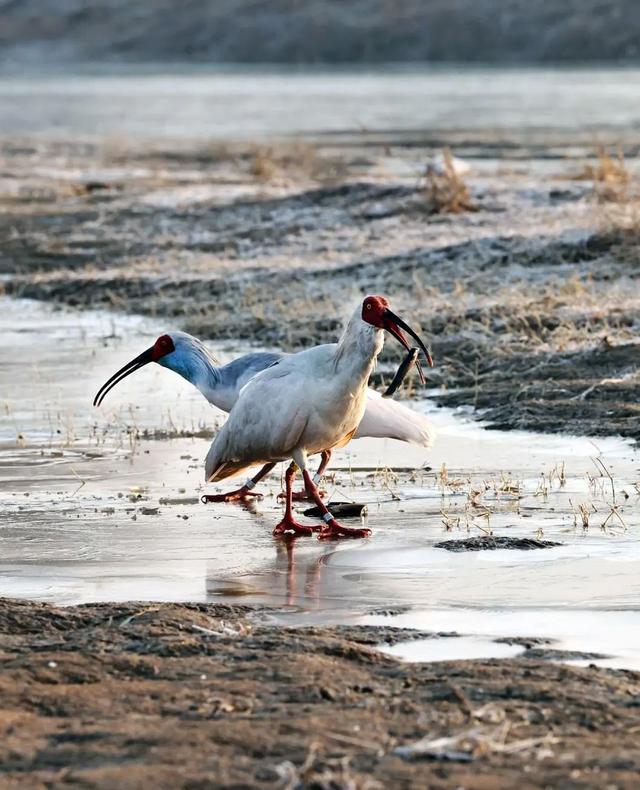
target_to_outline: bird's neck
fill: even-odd
[[[193,347],[180,353],[174,352],[159,363],[172,370],[196,387],[209,402],[216,405],[216,391],[219,386],[221,377],[220,370],[215,361],[204,348]]]
[[[336,372],[342,374],[356,384],[366,385],[376,363],[377,356],[382,350],[384,339],[384,332],[363,321],[358,310],[350,319],[337,345],[335,355]]]

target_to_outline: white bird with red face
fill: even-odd
[[[237,400],[241,390],[256,374],[288,356],[282,353],[256,352],[242,356],[221,367],[200,340],[187,333],[175,331],[158,337],[154,345],[127,363],[104,383],[94,399],[94,406],[100,405],[109,391],[130,374],[153,362],[177,373],[200,391],[209,403],[226,412],[230,411]],[[421,414],[393,400],[381,397],[375,390],[368,389],[365,413],[353,437],[390,438],[430,448],[435,434],[430,421]],[[262,495],[252,489],[276,464],[270,463],[236,490],[222,494],[206,495],[202,500],[216,502],[241,501]],[[319,482],[331,456],[330,450],[324,448],[319,469],[312,479]],[[293,494],[294,499],[310,498],[308,491]]]
[[[286,512],[273,534],[307,535],[319,530],[321,538],[367,537],[371,530],[346,528],[335,520],[324,503],[308,469],[307,456],[346,445],[354,435],[364,415],[367,403],[367,383],[384,342],[384,329],[393,335],[405,348],[410,349],[402,328],[414,337],[425,354],[428,364],[432,365],[430,353],[420,338],[402,319],[391,311],[387,300],[380,296],[367,296],[351,317],[338,343],[318,346],[283,358],[255,376],[243,388],[225,423],[214,440],[205,460],[205,479],[211,482],[224,479],[257,464],[271,464],[289,459],[293,461],[286,473]],[[323,525],[312,527],[295,522],[292,511],[292,487],[297,467],[302,471],[305,487],[323,515]]]

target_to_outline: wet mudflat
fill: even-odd
[[[264,482],[265,499],[251,509],[200,504],[203,460],[219,415],[171,372],[152,367],[124,382],[98,412],[89,403],[104,378],[170,326],[150,319],[55,309],[36,302],[6,299],[2,301],[3,336],[16,353],[2,359],[0,593],[2,766],[8,786],[83,784],[132,787],[152,780],[157,786],[241,784],[360,782],[507,787],[524,774],[531,785],[588,786],[597,780],[632,787],[639,760],[635,739],[640,658],[638,634],[637,451],[623,439],[583,438],[488,431],[466,417],[421,401],[441,432],[431,451],[368,440],[338,453],[328,485],[330,497],[366,503],[372,539],[327,546],[312,539],[283,544],[269,534],[281,511],[279,473]],[[562,543],[538,550],[446,551],[435,543],[491,538]],[[242,349],[223,346],[215,351],[224,358]]]
[[[485,639],[484,650],[494,655],[493,636],[544,636],[560,648],[604,653],[615,666],[640,667],[640,642],[632,635],[638,607],[638,458],[636,448],[622,439],[563,437],[486,430],[464,416],[422,401],[413,406],[427,410],[439,432],[435,447],[427,451],[388,441],[361,440],[336,454],[326,485],[330,499],[365,504],[373,539],[335,544],[306,539],[290,544],[272,539],[271,530],[280,516],[281,469],[276,470],[261,486],[265,498],[248,507],[202,504],[202,462],[220,415],[177,375],[153,365],[128,379],[109,395],[100,411],[90,406],[94,393],[107,375],[170,327],[147,319],[53,309],[36,302],[3,300],[6,341],[17,350],[14,358],[3,363],[5,407],[0,423],[2,434],[2,594],[67,604],[118,600],[230,601],[277,607],[268,617],[281,625],[373,623],[376,610],[400,607],[400,614],[388,613],[381,624],[444,631]],[[467,655],[468,642],[450,643],[456,657]],[[224,358],[240,351],[223,347],[214,351]],[[561,641],[568,617],[571,643]],[[495,550],[475,551],[489,543]],[[604,650],[599,634],[610,641]]]
[[[637,239],[631,176],[601,177],[593,137],[637,154],[628,116],[606,127],[590,88],[588,102],[574,95],[584,114],[580,131],[556,114],[557,128],[535,128],[494,105],[465,133],[448,127],[445,114],[429,133],[410,131],[414,99],[393,105],[404,131],[334,132],[354,125],[345,108],[329,129],[309,115],[317,135],[262,143],[196,139],[197,123],[181,139],[127,140],[104,136],[117,102],[102,97],[99,112],[81,115],[98,126],[55,133],[55,115],[0,142],[0,267],[7,295],[0,302],[0,405],[0,729],[0,765],[10,786],[296,786],[633,787],[640,767],[637,745],[640,655],[638,508]],[[185,328],[209,340],[223,361],[256,346],[292,349],[336,337],[345,313],[363,291],[385,292],[398,310],[419,319],[439,362],[426,391],[406,390],[413,407],[430,413],[440,435],[432,451],[372,440],[354,443],[336,455],[326,485],[330,500],[365,504],[372,538],[351,543],[281,542],[270,533],[280,514],[281,469],[263,482],[264,499],[249,508],[202,504],[202,461],[221,416],[175,375],[151,365],[116,388],[99,411],[89,405],[101,382],[166,330]],[[425,168],[446,142],[470,164],[462,213],[438,210]],[[150,104],[138,102],[130,131],[147,134]],[[33,107],[34,84],[17,86],[11,107]],[[392,370],[392,355],[383,357],[376,384]]]

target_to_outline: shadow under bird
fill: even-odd
[[[351,529],[339,524],[324,503],[308,468],[308,456],[345,445],[353,438],[362,422],[368,404],[367,383],[384,342],[384,331],[390,332],[409,352],[409,346],[402,329],[410,333],[425,354],[428,364],[432,365],[430,353],[415,331],[390,309],[388,301],[383,296],[367,296],[350,318],[338,343],[322,345],[284,357],[252,378],[242,390],[226,421],[214,440],[205,460],[205,479],[210,482],[224,479],[257,464],[265,464],[267,468],[280,461],[293,460],[286,472],[286,508],[284,517],[274,529],[274,535],[309,535],[318,530],[320,538],[367,537],[371,532],[368,528]],[[322,514],[323,524],[310,526],[295,522],[292,510],[292,486],[297,469],[301,469],[306,490]]]
[[[94,398],[94,406],[101,405],[107,393],[126,377],[152,362],[175,372],[198,389],[208,402],[225,412],[231,411],[242,389],[255,375],[290,356],[282,353],[262,352],[249,353],[221,366],[200,340],[185,332],[175,331],[159,337],[152,346],[123,366],[104,383]],[[368,389],[365,412],[352,438],[390,438],[429,448],[434,440],[435,432],[429,420],[421,414],[399,403],[388,399],[372,389]],[[203,496],[203,501],[214,502],[240,501],[262,495],[251,490],[276,464],[269,463],[237,490],[221,494]],[[417,363],[416,349],[408,349],[408,353],[385,395],[391,395],[401,383],[411,365]],[[325,448],[321,454],[321,463],[313,479],[315,483],[319,482],[331,456],[331,450]],[[293,499],[310,499],[310,491],[293,493]]]

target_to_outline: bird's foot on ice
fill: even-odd
[[[227,493],[212,495],[210,494],[206,494],[201,497],[201,502],[205,503],[216,502],[247,502],[256,499],[262,499],[263,495],[258,492],[254,492],[243,486],[242,488]]]
[[[310,536],[314,533],[312,532],[321,530],[321,525],[304,525],[299,523],[292,519],[285,517],[282,521],[278,523],[274,529],[272,534],[277,537],[289,537]]]
[[[321,540],[334,540],[346,538],[364,538],[369,537],[372,533],[371,529],[367,528],[348,528],[338,523],[335,519],[332,518],[323,524],[318,537]]]

